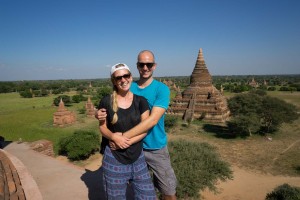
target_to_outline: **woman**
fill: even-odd
[[[149,116],[149,109],[147,101],[144,97],[134,95],[130,90],[130,86],[132,82],[132,78],[130,70],[126,64],[119,63],[111,67],[111,80],[113,84],[113,94],[102,98],[98,108],[105,108],[107,111],[106,121],[100,122],[100,131],[105,138],[112,141],[120,147],[113,150],[107,145],[105,147],[103,160],[104,180],[107,197],[109,200],[114,199],[118,200],[122,199],[126,199],[126,191],[128,182],[131,181],[134,191],[135,199],[156,199],[156,197],[153,184],[145,161],[142,144],[142,140],[146,135],[147,133],[140,135],[130,139],[123,137],[121,133],[125,132],[133,127]]]

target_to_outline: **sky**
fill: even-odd
[[[154,77],[177,76],[189,76],[193,72],[200,47],[202,48],[205,61],[211,75],[258,75],[281,74],[300,74],[300,0],[294,0],[153,0],[149,1],[135,0],[0,0],[0,81],[31,80],[84,79],[108,78],[111,66],[122,61],[130,66],[134,76],[138,77],[136,66],[137,55],[142,50],[148,49],[154,52],[158,66],[154,73]]]

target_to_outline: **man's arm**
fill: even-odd
[[[122,149],[128,148],[130,145],[129,139],[125,137],[124,138],[121,134],[113,133],[107,128],[106,124],[106,120],[99,122],[99,129],[103,136],[110,140],[114,141],[114,143]]]
[[[144,132],[138,135],[131,138],[130,137],[130,141],[131,145],[142,140],[147,134],[147,131],[144,131]],[[148,110],[144,112],[141,116],[141,122],[145,121],[148,117],[149,119],[149,115],[150,111]]]
[[[152,109],[149,117],[140,123],[136,126],[129,130],[124,133],[123,132],[123,136],[128,137],[126,138],[131,138],[135,136],[137,136],[146,132],[157,124],[160,118],[162,117],[166,110],[164,108],[158,107],[153,107]]]

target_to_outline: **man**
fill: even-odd
[[[142,96],[146,98],[149,104],[151,113],[149,117],[133,128],[123,134],[123,136],[130,139],[135,136],[143,133],[148,130],[148,134],[143,141],[143,147],[147,164],[150,169],[153,173],[155,186],[162,194],[165,200],[176,200],[176,177],[173,169],[171,165],[167,144],[167,136],[164,127],[164,117],[170,101],[170,90],[166,85],[154,79],[153,74],[157,66],[154,55],[150,50],[144,50],[139,53],[137,60],[137,68],[140,75],[140,79],[132,84],[130,89],[134,94]],[[106,113],[102,112],[104,111],[101,107],[97,114],[97,118],[101,120],[106,117]],[[123,144],[117,144],[121,148],[126,148],[128,144],[124,142]]]

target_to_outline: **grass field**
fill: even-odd
[[[222,135],[222,130],[212,131],[203,128],[204,122],[195,122],[188,126],[182,126],[180,122],[177,126],[169,131],[169,140],[179,140],[183,139],[191,141],[207,142],[217,147],[218,150],[223,159],[234,165],[251,170],[267,173],[296,176],[300,176],[300,118],[292,124],[284,124],[277,133],[270,135],[272,141],[268,140],[264,137],[256,135],[246,139],[238,138],[232,139],[218,136]],[[52,106],[53,99],[57,96],[44,97],[28,99],[20,97],[18,93],[10,93],[8,94],[0,94],[0,136],[4,137],[6,141],[17,141],[20,137],[24,141],[30,142],[41,139],[47,139],[53,141],[55,150],[57,153],[57,146],[59,139],[71,134],[76,130],[81,129],[98,131],[97,122],[94,118],[88,118],[83,115],[78,114],[78,109],[84,107],[84,102],[68,107],[69,110],[76,112],[77,116],[77,122],[70,126],[62,128],[52,126],[53,114],[57,108]],[[296,105],[300,111],[300,93],[296,92],[292,93],[288,92],[268,92],[269,95],[283,99],[288,102]]]
[[[57,144],[60,138],[71,134],[78,129],[86,129],[98,131],[97,128],[97,120],[91,118],[87,118],[83,115],[79,115],[77,111],[78,109],[83,107],[84,103],[83,102],[67,108],[70,110],[77,113],[77,122],[73,125],[62,128],[57,127],[53,127],[53,114],[58,108],[52,105],[53,99],[57,96],[30,98],[21,98],[18,93],[10,93],[8,94],[0,94],[0,136],[4,137],[6,141],[16,141],[20,139],[30,142],[41,139],[45,139],[53,141],[55,150],[57,153]]]

